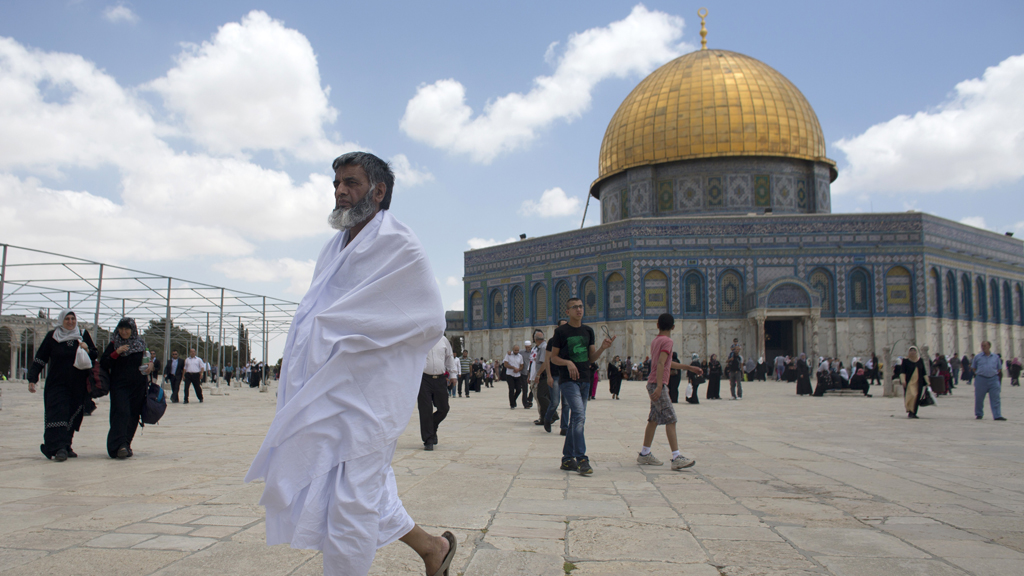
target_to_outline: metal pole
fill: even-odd
[[[0,261],[0,314],[2,314],[3,306],[3,296],[6,273],[6,264],[8,247],[5,243],[3,247],[2,261]],[[12,372],[11,377],[15,377],[13,365],[11,369]],[[13,344],[13,338],[12,340],[12,346]]]
[[[204,343],[204,361],[209,362],[210,358],[209,353],[209,331],[210,315],[208,311],[207,313],[206,335]]]
[[[94,326],[95,336],[94,340],[98,342],[99,328],[99,319],[102,291],[102,285],[104,265],[100,263],[99,268],[99,275],[97,287],[97,296],[95,313],[94,318]]]
[[[263,385],[261,389],[265,391],[267,389],[267,385],[266,381],[269,375],[268,368],[269,355],[268,348],[269,341],[267,333],[266,304],[266,298],[264,295],[262,299],[263,303],[262,313],[263,329],[263,361],[262,366],[263,374],[261,374]]]
[[[163,360],[163,365],[166,366],[170,357],[171,337],[171,302],[172,278],[168,277],[165,325]]]
[[[223,326],[223,311],[224,289],[222,287],[221,293],[219,317],[218,344],[218,363],[221,373],[224,373],[223,352],[223,341],[224,337]]]

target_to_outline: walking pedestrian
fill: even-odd
[[[984,400],[987,393],[993,418],[997,421],[1006,421],[1001,412],[1001,390],[1002,364],[998,355],[991,353],[991,343],[986,340],[981,343],[982,352],[975,355],[970,365],[974,377],[975,399],[975,419],[982,419],[984,414]]]
[[[706,399],[711,400],[715,400],[720,399],[720,380],[723,372],[721,364],[717,358],[717,354],[711,354],[708,363],[708,368],[707,373],[708,383],[706,395]]]
[[[107,438],[107,452],[110,457],[122,460],[133,456],[132,443],[139,424],[146,398],[148,375],[154,368],[153,363],[145,359],[146,345],[140,336],[134,319],[125,317],[118,322],[115,332],[100,360],[101,367],[108,372],[110,380],[110,427]]]
[[[446,377],[446,374],[457,374],[459,367],[448,339],[442,336],[427,354],[426,362],[424,366],[417,401],[421,438],[425,450],[430,451],[438,444],[437,430],[450,410],[448,390],[449,385],[454,386],[455,377]]]
[[[201,378],[205,371],[205,364],[202,359],[196,356],[196,349],[193,348],[189,350],[189,357],[185,359],[184,368],[184,404],[189,403],[189,394],[190,388],[194,388],[196,397],[201,404],[203,401],[203,395],[202,391]]]
[[[905,393],[905,409],[908,414],[908,418],[917,419],[921,399],[927,387],[927,371],[923,360],[920,356],[916,346],[910,346],[906,357],[902,361],[899,377]]]
[[[506,355],[503,360],[503,365],[506,370],[506,381],[508,385],[508,396],[511,409],[517,409],[517,401],[521,393],[523,394],[523,400],[524,408],[526,408],[526,395],[524,390],[525,376],[521,373],[524,368],[524,361],[520,353],[520,349],[517,343],[513,348],[512,352]]]

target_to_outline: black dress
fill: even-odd
[[[928,384],[927,377],[927,373],[923,359],[919,358],[916,363],[911,361],[905,357],[898,369],[904,375],[905,389],[905,408],[910,416],[916,418],[921,399]],[[910,383],[915,372],[917,375],[916,390],[910,389]]]
[[[708,381],[706,396],[707,400],[716,399],[720,399],[720,382],[722,374],[723,373],[721,363],[716,359],[709,362],[707,371]]]
[[[44,406],[45,414],[44,443],[39,447],[46,458],[52,458],[60,449],[71,450],[74,432],[79,430],[86,406],[90,399],[86,387],[86,381],[89,371],[73,368],[80,341],[57,342],[53,337],[54,332],[50,331],[45,336],[28,371],[27,378],[29,382],[37,382],[43,367],[48,367],[44,388]],[[82,330],[83,340],[88,348],[90,358],[95,361],[98,352],[89,333]]]
[[[101,358],[101,367],[109,372],[110,378],[110,428],[107,439],[107,450],[110,457],[116,458],[118,449],[124,445],[131,455],[131,444],[139,424],[148,386],[148,377],[140,372],[144,355],[143,351],[113,357],[115,349],[112,341],[105,350]]]
[[[813,393],[809,375],[809,367],[806,361],[802,358],[797,360],[796,365],[797,382],[796,393],[799,395],[808,395]]]
[[[618,365],[613,362],[609,362],[607,369],[608,379],[609,379],[610,393],[617,396],[620,392],[623,375],[622,371]]]
[[[692,389],[691,394],[685,398],[686,402],[693,404],[699,404],[699,398],[698,393],[699,385],[704,382],[704,375],[699,376],[692,372],[688,372],[687,377]],[[701,366],[705,372],[707,368],[706,363],[702,363]]]

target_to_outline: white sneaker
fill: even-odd
[[[653,454],[654,453],[650,453],[646,455],[638,455],[637,462],[642,465],[648,465],[659,466],[663,465],[663,462],[656,458]]]
[[[693,466],[696,461],[681,455],[671,460],[671,470],[679,470]]]

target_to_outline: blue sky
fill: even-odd
[[[834,212],[920,210],[995,230],[1024,233],[1024,34],[1024,2],[874,2],[731,2],[725,3],[633,2],[218,2],[135,3],[44,1],[0,3],[0,240],[296,300],[306,288],[318,250],[330,233],[325,216],[332,205],[330,159],[356,147],[371,150],[400,167],[392,212],[416,231],[430,255],[446,306],[461,309],[463,253],[468,247],[578,228],[606,124],[624,97],[649,71],[700,44],[697,8],[708,6],[708,46],[745,53],[779,70],[803,92],[818,114],[832,158],[840,165],[833,197]],[[593,201],[586,224],[598,224],[599,207]]]

